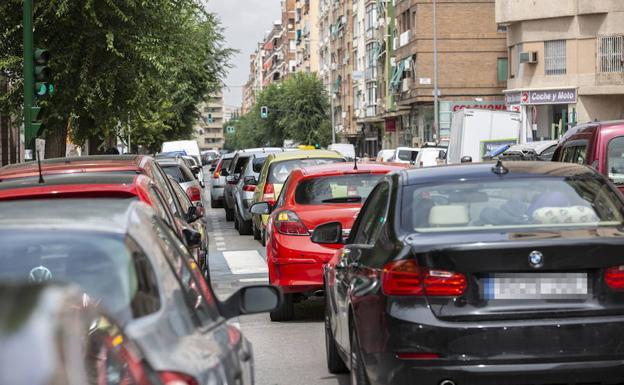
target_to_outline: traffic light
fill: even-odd
[[[266,106],[262,106],[260,112],[261,118],[265,119],[268,118],[268,107]]]
[[[34,86],[35,95],[41,97],[54,93],[54,86],[50,83],[52,75],[52,71],[48,66],[48,62],[50,59],[49,51],[37,47],[34,52],[34,74],[35,82]]]
[[[207,123],[213,123],[213,118],[211,113],[208,113],[207,118]]]

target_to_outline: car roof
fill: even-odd
[[[337,163],[313,166],[301,168],[301,172],[305,177],[318,176],[351,174],[379,173],[387,173],[404,169],[405,167],[387,164],[373,163],[358,163],[355,170],[353,162],[346,162],[344,163]]]
[[[158,158],[154,160],[160,165],[164,167],[168,167],[173,166],[180,165],[180,162],[175,158]]]
[[[412,169],[408,169],[401,172],[407,180],[405,184],[409,185],[429,183],[443,183],[456,181],[461,182],[469,180],[480,180],[537,177],[560,177],[587,175],[596,175],[596,172],[586,166],[572,163],[536,161],[503,161],[502,164],[509,172],[505,174],[500,174],[493,172],[494,162],[474,163],[446,166],[440,166]]]
[[[581,133],[587,133],[595,131],[597,129],[603,130],[616,127],[620,128],[624,128],[624,120],[614,120],[612,121],[607,121],[589,122],[584,124],[580,124],[573,127],[564,134],[562,138],[560,138],[560,143],[572,136]]]
[[[74,173],[72,174],[56,174],[44,176],[44,182],[39,184],[39,177],[28,177],[0,182],[0,200],[12,200],[23,199],[46,198],[66,199],[70,197],[89,197],[93,198],[104,197],[119,198],[137,196],[141,195],[140,191],[146,191],[151,181],[146,175],[134,175],[114,173]]]
[[[270,162],[277,161],[290,160],[312,158],[335,158],[344,159],[344,157],[335,151],[327,150],[297,150],[295,151],[288,151],[270,154],[268,158]]]
[[[122,234],[126,233],[131,226],[136,225],[132,219],[133,213],[137,211],[149,212],[153,213],[147,204],[131,199],[97,198],[72,198],[64,199],[47,198],[43,199],[32,199],[12,201],[0,201],[0,229],[59,229],[85,231],[98,231]]]
[[[93,156],[58,158],[47,159],[41,161],[41,168],[43,173],[82,172],[89,170],[97,169],[101,171],[107,170],[111,171],[118,170],[141,170],[150,157],[139,155],[99,155]],[[0,169],[0,180],[22,177],[33,175],[38,175],[38,166],[37,162],[29,162],[5,166]]]

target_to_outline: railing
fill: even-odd
[[[606,36],[599,36],[597,39],[597,70],[596,81],[597,85],[624,84],[624,35],[610,35]]]

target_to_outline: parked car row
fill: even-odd
[[[296,317],[294,303],[312,296],[325,296],[325,334],[327,366],[331,373],[350,372],[352,385],[413,384],[416,378],[422,384],[614,384],[624,382],[620,329],[624,328],[624,196],[620,190],[624,173],[624,122],[596,123],[575,127],[558,142],[507,147],[491,161],[435,167],[412,167],[422,149],[411,149],[408,163],[359,163],[339,160],[309,164],[303,160],[320,159],[320,152],[270,153],[261,169],[253,201],[248,207],[265,243],[270,282],[284,291],[284,300],[270,315],[272,321],[287,321]]]
[[[245,287],[223,302],[215,297],[208,279],[208,236],[204,220],[202,185],[179,153],[155,158],[140,155],[94,156],[43,160],[40,165],[32,162],[0,168],[0,304],[0,352],[16,354],[13,361],[0,360],[0,383],[16,383],[17,375],[31,375],[34,383],[42,383],[35,375],[46,376],[48,371],[32,371],[32,363],[55,365],[59,374],[68,378],[64,383],[125,383],[179,385],[226,384],[253,384],[253,356],[250,344],[236,327],[226,321],[239,315],[270,311],[281,305],[281,291],[267,285]],[[44,329],[33,329],[33,322],[44,325]],[[25,362],[30,364],[30,372],[26,372]],[[18,352],[29,352],[27,359]]]

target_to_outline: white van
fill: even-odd
[[[328,146],[328,150],[330,150],[335,151],[344,156],[347,160],[351,160],[355,159],[356,155],[355,154],[355,149],[353,144],[343,143],[334,143],[336,144],[331,144]]]
[[[395,152],[394,156],[391,158],[390,162],[399,163],[411,164],[416,158],[421,149],[419,148],[402,147],[398,147]]]
[[[427,147],[421,149],[417,156],[415,164],[418,167],[428,167],[437,166],[441,150],[446,153],[447,148],[435,147]]]
[[[521,118],[519,112],[495,111],[477,109],[463,109],[453,114],[447,160],[448,165],[461,163],[462,157],[470,157],[472,162],[481,162],[486,154],[506,144],[511,145],[521,143]]]

